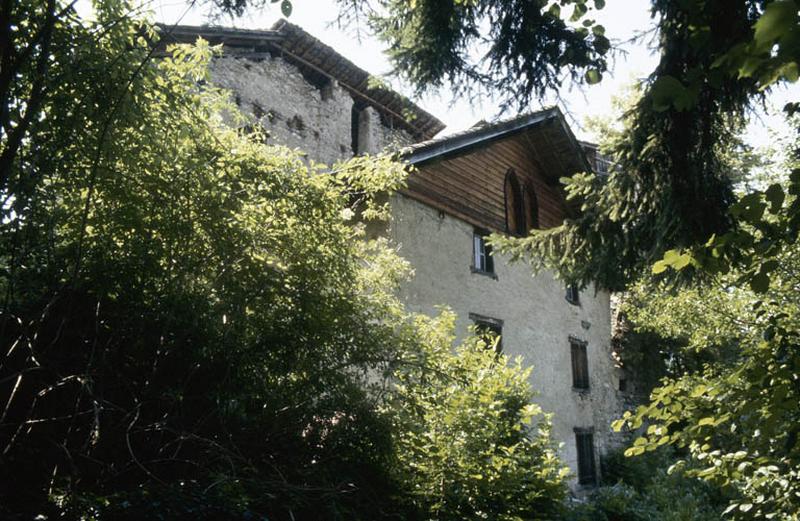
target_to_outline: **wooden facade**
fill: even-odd
[[[402,192],[407,196],[461,219],[481,229],[523,236],[532,228],[544,229],[560,225],[566,217],[574,214],[575,210],[567,204],[563,189],[557,179],[586,169],[586,159],[580,146],[563,131],[559,121],[560,113],[556,110],[549,120],[519,129],[502,136],[475,140],[468,146],[447,149],[448,138],[419,146],[417,150],[436,146],[444,152],[415,163],[416,171],[409,176],[407,188]],[[472,132],[490,135],[492,129],[481,128]],[[453,139],[458,140],[469,136],[469,131]],[[414,160],[414,152],[409,157]]]

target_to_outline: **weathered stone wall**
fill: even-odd
[[[511,357],[522,356],[526,365],[534,365],[530,383],[538,394],[536,401],[548,412],[553,412],[553,434],[556,441],[563,442],[561,457],[577,473],[577,458],[574,428],[594,427],[596,466],[599,471],[599,455],[617,443],[617,435],[611,432],[610,421],[619,416],[623,397],[617,389],[619,376],[611,355],[611,322],[608,292],[590,289],[580,292],[580,305],[572,305],[565,299],[565,286],[548,272],[532,277],[529,267],[521,263],[510,264],[501,256],[494,256],[496,278],[471,271],[473,231],[472,226],[404,196],[396,194],[392,201],[392,219],[389,236],[400,247],[400,254],[414,265],[415,277],[403,287],[401,296],[411,310],[431,314],[437,313],[436,306],[446,304],[458,314],[457,333],[462,339],[472,322],[470,313],[503,320],[503,352]],[[590,384],[589,391],[581,392],[573,389],[570,336],[586,341]]]
[[[213,60],[210,68],[212,81],[217,86],[231,90],[241,110],[263,126],[268,131],[270,142],[300,149],[312,160],[330,165],[339,160],[353,157],[353,132],[369,142],[367,146],[359,144],[359,152],[378,152],[395,143],[407,144],[413,141],[410,135],[400,129],[393,129],[382,123],[380,116],[373,108],[367,107],[354,119],[352,113],[354,102],[352,96],[334,81],[319,87],[308,82],[298,68],[277,57],[268,57],[255,59],[239,56],[225,55]],[[370,121],[362,130],[361,121]]]

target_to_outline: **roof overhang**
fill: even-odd
[[[559,108],[552,107],[543,110],[523,115],[507,120],[472,128],[456,134],[415,144],[401,151],[401,156],[409,163],[419,166],[429,162],[465,154],[477,148],[486,148],[496,141],[512,138],[523,139],[532,157],[542,168],[544,173],[551,181],[556,182],[562,177],[567,177],[579,172],[592,170],[579,141],[576,139]]]
[[[374,81],[373,76],[301,28],[284,20],[280,20],[269,30],[250,30],[205,26],[159,25],[163,37],[158,45],[165,46],[170,43],[194,43],[199,36],[213,44],[221,44],[230,52],[238,56],[262,59],[268,55],[277,55],[295,66],[316,85],[333,79],[352,95],[356,103],[362,106],[370,106],[377,110],[389,124],[403,129],[419,140],[430,139],[445,128],[445,124],[401,94]]]

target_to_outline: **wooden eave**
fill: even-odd
[[[494,124],[474,128],[458,134],[413,145],[402,152],[403,158],[417,168],[417,173],[411,175],[403,194],[478,227],[507,234],[504,210],[503,178],[508,169],[513,169],[523,182],[535,186],[541,211],[545,212],[545,227],[554,226],[564,218],[577,216],[579,206],[567,202],[559,179],[579,172],[592,170],[583,149],[570,130],[560,110],[553,108]]]

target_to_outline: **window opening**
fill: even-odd
[[[576,339],[570,338],[573,383],[573,388],[580,390],[584,390],[589,389],[588,358],[587,355],[587,343]]]
[[[494,264],[491,247],[486,240],[486,235],[476,230],[473,235],[473,268],[475,271],[492,274],[494,273]]]
[[[578,464],[578,483],[581,485],[596,485],[596,472],[594,452],[593,431],[591,428],[587,429],[583,428],[575,428],[575,432]]]
[[[576,305],[580,305],[580,293],[577,284],[569,284],[566,288],[566,300],[571,304]]]

